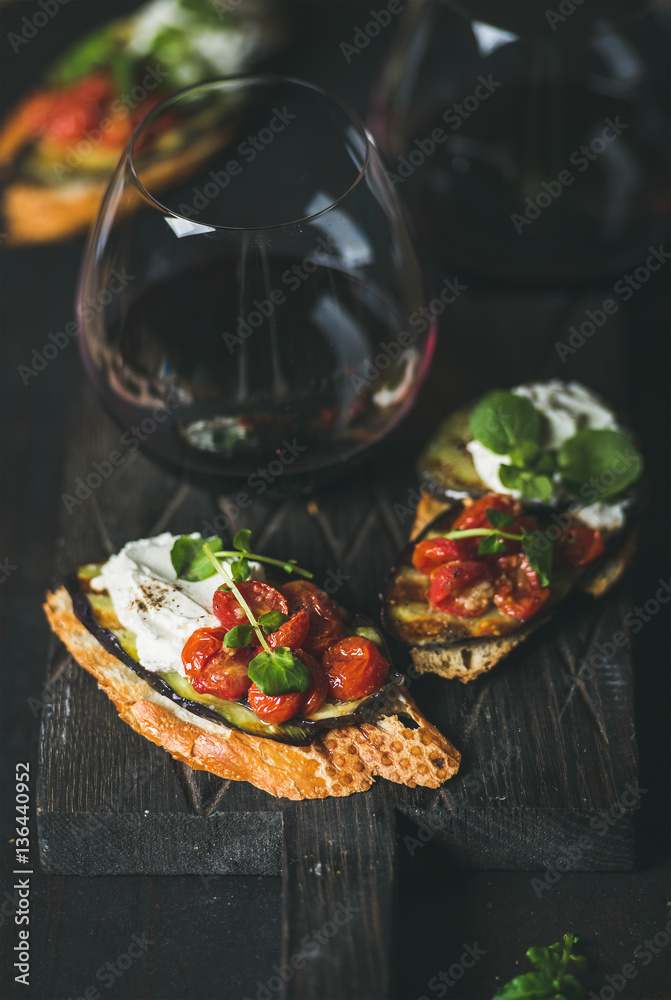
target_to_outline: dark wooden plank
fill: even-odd
[[[385,787],[379,786],[365,794],[346,799],[295,804],[284,810],[285,844],[283,944],[282,966],[278,973],[284,984],[283,996],[296,1000],[318,997],[327,1000],[338,1000],[345,995],[352,1000],[376,1000],[390,995],[395,942],[396,898],[396,843],[395,824]]]

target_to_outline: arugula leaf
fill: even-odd
[[[479,545],[477,552],[478,555],[488,555],[507,551],[505,542],[494,535],[484,536]]]
[[[545,587],[549,586],[552,566],[553,546],[552,541],[541,531],[530,532],[523,531],[522,549],[532,569],[537,573],[541,586]]]
[[[172,566],[178,578],[191,582],[197,582],[208,578],[214,575],[215,571],[211,563],[203,551],[204,544],[208,544],[213,553],[222,551],[223,547],[221,539],[215,537],[206,539],[185,535],[177,537],[170,552]]]
[[[252,624],[241,624],[228,631],[224,637],[223,645],[229,648],[242,648],[247,646],[251,641],[254,634],[254,630]]]
[[[285,622],[289,620],[289,616],[279,611],[271,611],[263,614],[257,619],[258,623],[266,634],[270,634],[282,626]]]
[[[542,428],[541,415],[528,399],[502,390],[494,390],[486,395],[476,405],[469,415],[470,428],[474,438],[496,454],[507,455],[513,450],[529,443],[537,445],[540,440]]]
[[[248,669],[248,675],[264,694],[275,696],[295,692],[303,692],[310,686],[311,676],[309,669],[286,647],[281,646],[270,652],[261,652],[251,660]]]
[[[251,553],[250,544],[252,532],[248,529],[243,529],[237,532],[233,540],[233,547],[246,554]]]
[[[592,502],[607,500],[619,494],[639,478],[643,470],[643,457],[630,439],[620,432],[606,429],[583,429],[562,443],[558,451],[558,463],[563,481],[573,493],[587,499],[595,498]]]
[[[244,558],[232,561],[230,564],[231,573],[235,582],[242,582],[248,580],[251,574],[251,571],[248,560]]]
[[[514,523],[514,516],[511,512],[503,511],[493,508],[487,508],[485,512],[488,522],[495,528],[503,528],[508,527]]]

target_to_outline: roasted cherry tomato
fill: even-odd
[[[301,707],[301,716],[306,716],[318,710],[324,703],[329,693],[329,685],[324,669],[316,659],[302,649],[298,649],[295,654],[311,670],[312,678],[310,686],[304,693],[304,702]]]
[[[412,558],[413,565],[423,573],[430,575],[440,566],[448,562],[460,560],[467,560],[473,557],[477,551],[478,538],[471,538],[460,540],[439,538],[421,540],[415,547]]]
[[[389,664],[372,640],[358,636],[348,636],[331,645],[324,655],[322,662],[326,674],[331,695],[342,700],[358,699],[374,693],[380,688],[389,671]]]
[[[329,647],[344,635],[344,630],[340,610],[335,602],[321,589],[309,581],[293,581],[283,585],[281,589],[288,602],[290,615],[293,615],[304,609],[308,611],[310,622],[308,635],[301,647],[319,659]]]
[[[196,692],[215,695],[226,700],[237,700],[247,692],[251,684],[247,671],[251,655],[250,648],[232,649],[223,646],[223,640],[227,630],[223,628],[199,628],[187,640],[182,652],[182,660],[187,674]]]
[[[536,614],[549,597],[550,589],[541,587],[537,574],[530,566],[525,556],[518,554],[500,557],[497,561],[498,571],[495,581],[494,603],[503,613],[518,619],[527,619]]]
[[[274,696],[265,695],[253,682],[248,692],[248,701],[251,709],[258,717],[267,722],[277,724],[285,722],[294,717],[300,713],[305,699],[305,692],[297,692]]]
[[[570,570],[579,568],[589,563],[601,555],[604,550],[604,541],[600,531],[576,526],[572,526],[562,532],[555,544],[553,556],[553,562],[555,567],[560,570]]]
[[[258,580],[247,580],[237,585],[242,595],[256,619],[265,613],[273,611],[280,611],[285,615],[289,613],[287,602],[281,593],[274,588]],[[246,614],[231,590],[225,591],[217,589],[214,594],[213,601],[213,612],[227,631],[238,625],[249,623]]]
[[[466,618],[478,617],[490,607],[494,593],[491,568],[486,561],[453,561],[442,566],[433,574],[428,595],[429,603],[438,610],[457,617]]]
[[[466,506],[451,527],[455,530],[462,530],[475,528],[490,527],[486,513],[487,509],[495,509],[518,516],[521,512],[521,506],[511,497],[504,494],[488,494]]]
[[[291,617],[278,629],[267,636],[268,645],[272,648],[279,646],[285,646],[294,651],[299,649],[307,637],[310,625],[310,617],[307,610],[303,609]]]

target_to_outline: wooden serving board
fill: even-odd
[[[75,874],[251,874],[284,876],[286,990],[290,996],[335,996],[334,960],[348,967],[347,981],[369,998],[387,996],[393,946],[393,908],[398,852],[441,848],[448,863],[477,869],[624,870],[634,866],[637,758],[633,719],[632,667],[626,646],[595,660],[598,647],[623,628],[627,588],[621,587],[599,603],[577,597],[491,673],[466,686],[431,676],[412,680],[409,687],[424,712],[463,753],[460,773],[439,790],[410,789],[381,780],[368,792],[341,799],[296,803],[276,799],[244,783],[229,782],[190,769],[129,729],[91,677],[73,663],[55,639],[45,688],[37,810],[42,868],[47,872]],[[251,527],[255,546],[270,555],[293,558],[315,570],[317,583],[340,578],[339,602],[377,618],[380,586],[409,532],[417,484],[413,468],[415,449],[445,411],[444,401],[451,390],[455,407],[475,391],[440,355],[415,416],[391,448],[344,481],[310,495],[263,496],[231,520],[230,534],[242,527]],[[118,550],[127,540],[166,531],[193,532],[222,511],[234,516],[231,498],[216,498],[178,481],[137,453],[129,457],[91,496],[64,516],[58,572]],[[119,447],[120,431],[102,413],[84,385],[72,402],[71,436],[62,492],[72,493],[76,480]],[[485,384],[511,384],[515,378],[550,376],[532,343],[526,363],[509,376],[480,372]],[[392,646],[400,670],[410,663],[406,650]],[[315,940],[332,939],[327,963]],[[586,680],[578,675],[584,660],[596,666]]]

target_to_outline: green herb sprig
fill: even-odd
[[[280,566],[288,573],[295,572],[307,577],[313,575],[296,566],[293,560],[286,562],[252,554],[249,547],[252,532],[246,530],[236,533],[234,540],[235,552],[225,551],[219,538],[206,539],[181,536],[174,541],[171,553],[171,562],[178,578],[193,582],[204,580],[217,574],[225,581],[220,589],[232,591],[248,620],[228,631],[224,638],[224,645],[230,648],[243,648],[250,645],[255,635],[263,649],[249,662],[248,675],[264,694],[274,696],[307,690],[311,681],[311,673],[304,663],[294,655],[288,647],[280,646],[271,649],[265,636],[275,631],[288,619],[282,612],[270,611],[256,618],[237,585],[250,577],[249,558]],[[231,556],[238,557],[233,563],[220,562]]]
[[[289,574],[294,573],[307,579],[312,579],[314,574],[296,565],[296,560],[279,560],[250,551],[251,532],[248,528],[237,532],[233,540],[234,550],[224,550],[222,540],[216,537],[206,539],[184,535],[177,538],[171,551],[171,561],[177,577],[196,583],[215,574],[210,561],[204,554],[205,543],[217,559],[227,560],[233,558],[230,567],[235,583],[249,579],[251,572],[249,565],[249,560],[255,561],[279,567]]]
[[[543,449],[544,418],[528,399],[503,390],[494,390],[482,398],[470,413],[469,422],[473,438],[494,453],[508,458],[499,466],[498,474],[504,488],[517,490],[524,498],[545,501],[551,497],[554,488],[553,477],[558,476],[561,483],[570,494],[584,498],[589,502],[609,500],[618,495],[639,478],[643,469],[643,458],[629,438],[621,432],[607,429],[583,429],[562,443],[558,449]]]
[[[456,529],[441,536],[447,539],[460,539],[470,537],[482,537],[478,550],[478,555],[488,555],[507,551],[504,539],[520,541],[524,553],[532,569],[536,572],[543,587],[549,586],[552,567],[553,543],[541,530],[530,532],[523,528],[520,533],[501,530],[512,525],[515,519],[513,514],[492,508],[486,508],[486,516],[491,528]]]
[[[532,947],[527,950],[526,955],[534,968],[534,972],[528,972],[514,978],[498,990],[491,1000],[585,1000],[587,995],[581,984],[568,969],[574,968],[581,973],[586,969],[587,961],[585,957],[572,951],[579,938],[570,933],[564,934],[561,942],[545,947]]]

